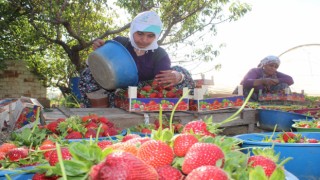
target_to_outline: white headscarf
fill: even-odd
[[[157,49],[158,47],[157,41],[160,35],[162,28],[162,23],[160,18],[156,12],[152,11],[146,11],[139,14],[135,17],[131,23],[130,27],[129,38],[132,46],[135,48],[139,50],[145,50],[145,51]],[[134,41],[133,34],[138,31],[145,32],[150,32],[154,33],[156,37],[154,41],[147,47],[145,48],[139,48]]]
[[[278,64],[279,67],[280,63],[280,59],[276,56],[271,55],[269,56],[268,56],[261,60],[258,66],[258,67],[262,67],[267,64],[274,63]]]

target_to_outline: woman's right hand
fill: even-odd
[[[104,45],[105,43],[105,41],[101,39],[98,39],[94,41],[93,44],[93,50],[95,50],[100,47]]]

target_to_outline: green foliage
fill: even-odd
[[[213,60],[215,56],[219,55],[218,47],[213,46],[212,42],[207,41],[204,45],[195,47],[196,43],[208,39],[204,34],[214,36],[216,33],[216,25],[223,22],[228,22],[237,20],[243,16],[252,9],[247,4],[239,2],[235,0],[224,0],[220,1],[212,0],[205,0],[195,1],[191,0],[157,1],[150,0],[144,1],[136,1],[120,0],[116,1],[98,0],[93,1],[89,0],[75,1],[27,0],[4,0],[0,2],[1,7],[0,30],[1,35],[0,40],[0,69],[4,69],[6,65],[12,61],[18,61],[25,60],[28,64],[28,68],[39,77],[45,86],[50,86],[59,87],[63,94],[69,94],[69,78],[79,75],[79,73],[84,67],[87,56],[92,51],[91,46],[94,40],[98,38],[103,39],[111,39],[118,35],[126,35],[128,31],[130,20],[140,12],[146,10],[153,10],[158,12],[162,19],[164,26],[164,30],[159,41],[159,45],[168,45],[168,49],[177,48],[177,45],[182,43],[191,47],[192,51],[183,58],[191,61],[199,59],[206,61]]]

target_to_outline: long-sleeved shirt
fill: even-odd
[[[263,69],[261,68],[254,68],[250,70],[249,71],[245,76],[241,82],[241,86],[242,84],[244,88],[249,89],[253,88],[254,81],[257,79],[259,79],[263,78]],[[284,83],[288,84],[288,86],[292,85],[294,82],[292,77],[288,75],[277,71],[275,76],[276,76],[279,81],[279,83]],[[255,91],[257,92],[258,91],[264,87],[263,85],[258,85],[260,86],[255,87]]]

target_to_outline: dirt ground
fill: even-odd
[[[6,131],[2,131],[1,133],[0,131],[0,144],[4,144],[3,143],[8,141],[10,137],[10,132]]]

